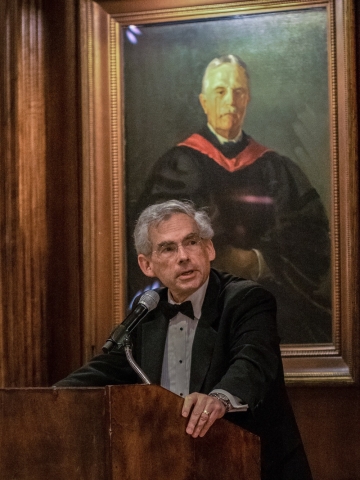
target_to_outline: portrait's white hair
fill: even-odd
[[[246,63],[239,57],[236,55],[230,54],[228,55],[224,55],[213,59],[206,67],[202,81],[202,93],[205,94],[208,84],[208,78],[209,72],[226,63],[238,65],[244,69],[247,78],[249,81],[249,75]]]

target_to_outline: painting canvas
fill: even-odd
[[[197,20],[165,22],[122,26],[121,43],[123,59],[125,136],[126,208],[128,275],[128,293],[129,303],[141,290],[156,286],[139,273],[131,235],[138,214],[148,204],[173,198],[193,200],[199,207],[207,207],[214,224],[214,241],[218,255],[213,266],[242,276],[240,251],[254,251],[260,266],[255,279],[275,294],[278,302],[279,329],[283,344],[329,344],[332,340],[331,290],[331,161],[329,69],[329,36],[328,13],[324,6],[271,12],[251,13]],[[232,171],[221,165],[204,148],[182,143],[194,138],[193,134],[205,135],[206,141],[216,148],[213,132],[206,134],[208,118],[199,101],[205,69],[209,62],[224,55],[237,55],[245,64],[250,95],[242,130],[242,138],[261,146],[247,163]],[[233,161],[236,153],[226,157]]]

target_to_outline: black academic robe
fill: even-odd
[[[311,476],[294,416],[286,392],[276,322],[276,304],[273,296],[256,283],[216,271],[212,269],[202,309],[202,314],[197,327],[193,345],[190,384],[190,392],[210,393],[215,388],[223,389],[240,398],[250,406],[248,412],[228,413],[225,418],[261,436],[263,479],[290,480],[309,480]],[[164,350],[168,326],[168,322],[159,306],[148,314],[144,321],[135,331],[133,337],[134,345],[133,354],[135,359],[153,383],[160,384]],[[123,352],[113,351],[107,355],[98,355],[86,365],[55,385],[59,387],[70,386],[96,386],[133,383],[140,381],[128,365]],[[167,289],[162,287],[159,291],[161,300],[167,300]]]
[[[258,144],[245,133],[241,141],[231,145],[222,146],[207,127],[196,135],[204,144],[197,148],[192,140],[194,136],[170,150],[155,163],[134,212],[136,217],[146,206],[162,201],[173,199],[190,199],[199,207],[208,207],[215,233],[213,241],[219,258],[224,247],[229,246],[246,250],[255,249],[260,251],[271,273],[271,277],[258,280],[275,295],[278,303],[278,322],[280,335],[283,343],[319,343],[331,341],[330,269],[330,246],[329,223],[319,195],[299,167],[289,159]],[[215,160],[222,156],[237,168],[231,171]],[[130,270],[130,277],[137,276],[131,282],[138,285],[140,280],[135,267]]]

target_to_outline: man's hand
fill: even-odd
[[[199,437],[197,436],[203,437],[215,421],[215,420],[224,416],[226,409],[223,403],[216,398],[203,394],[197,393],[195,392],[185,397],[182,412],[182,416],[187,418],[192,411],[187,425],[186,432],[194,438]]]

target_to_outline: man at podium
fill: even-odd
[[[134,234],[139,266],[146,276],[159,279],[164,287],[157,289],[160,299],[158,305],[149,312],[132,334],[135,360],[153,383],[159,384],[184,398],[182,416],[189,418],[185,432],[194,437],[203,437],[217,419],[224,417],[261,437],[262,480],[308,480],[312,478],[300,436],[286,392],[276,322],[276,303],[274,297],[260,285],[210,268],[216,254],[212,241],[213,230],[206,210],[196,210],[191,203],[171,200],[145,208],[138,220]],[[56,386],[97,386],[138,383],[137,374],[130,368],[122,348],[114,348],[107,354],[97,355],[87,364],[56,384]]]

